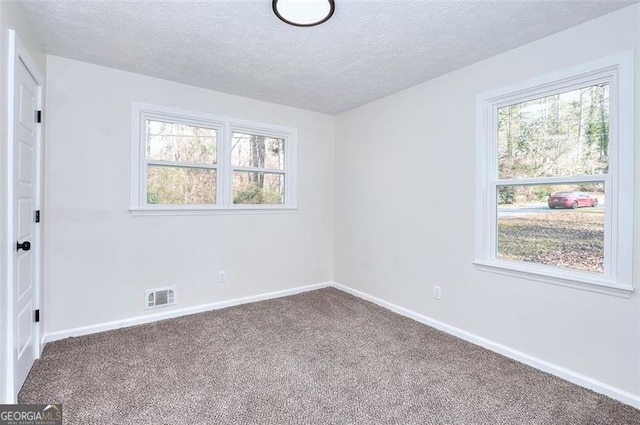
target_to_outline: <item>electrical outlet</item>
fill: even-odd
[[[441,287],[436,285],[434,285],[433,288],[433,298],[437,300],[441,300]]]
[[[227,275],[226,271],[219,271],[219,283],[226,283],[227,281]]]

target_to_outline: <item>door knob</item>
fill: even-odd
[[[24,243],[17,242],[17,248],[18,252],[20,250],[29,251],[31,247],[31,243],[28,241],[22,242]]]

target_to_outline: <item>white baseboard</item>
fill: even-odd
[[[620,389],[573,371],[471,333],[378,298],[336,282],[326,282],[240,298],[176,310],[130,318],[54,332],[45,334],[42,346],[46,343],[68,338],[112,330],[177,317],[234,306],[254,302],[287,296],[331,286],[378,305],[396,313],[432,327],[535,368],[559,377],[575,384],[605,395],[629,405],[640,409],[640,396]]]
[[[583,387],[605,395],[629,405],[640,409],[640,396],[620,389],[573,371],[535,357],[514,349],[428,317],[357,290],[336,282],[332,282],[331,286],[378,305],[396,313],[432,327],[507,357],[556,376]]]
[[[119,320],[81,327],[46,333],[43,340],[43,348],[45,343],[51,342],[67,338],[80,336],[143,324],[149,323],[161,320],[183,316],[213,310],[260,301],[282,297],[310,291],[326,287],[331,286],[332,282],[321,283],[261,294],[212,303],[159,313],[140,316]]]

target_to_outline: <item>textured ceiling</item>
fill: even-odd
[[[637,2],[633,1],[578,0],[566,1],[540,0],[413,0],[336,0],[336,10],[332,19],[318,27],[300,28],[284,24],[272,13],[270,0],[147,1],[27,0],[23,4],[47,53],[271,102],[332,114],[336,114],[534,40]]]

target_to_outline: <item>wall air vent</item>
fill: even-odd
[[[161,307],[176,304],[176,300],[177,288],[174,286],[170,287],[162,288],[146,290],[145,293],[145,309]]]

